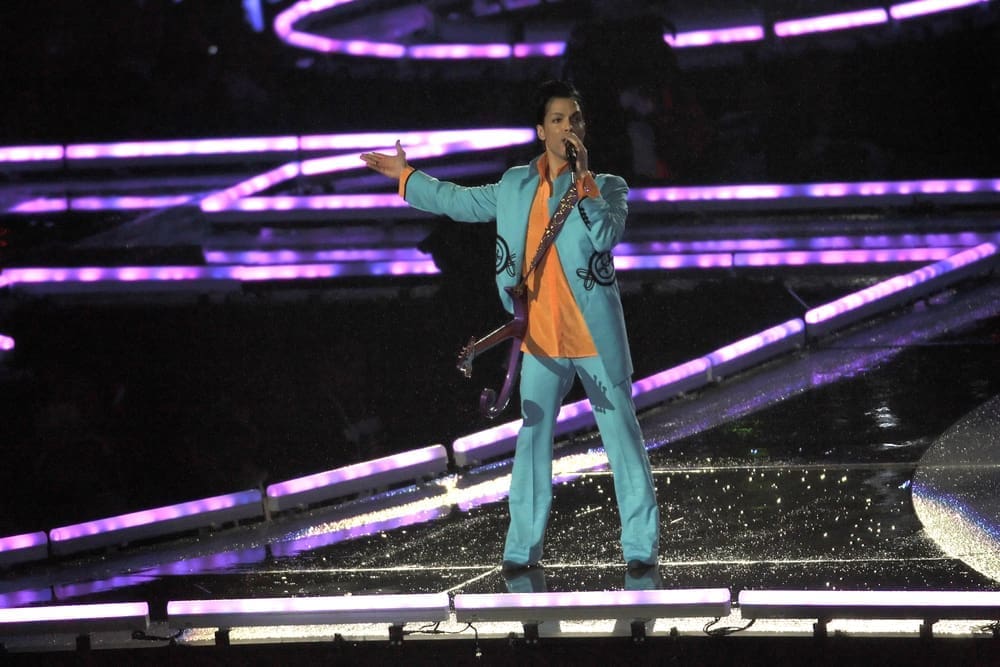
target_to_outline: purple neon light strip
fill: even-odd
[[[937,261],[958,252],[954,247],[918,247],[899,249],[818,251],[757,252],[749,253],[677,253],[637,252],[644,249],[635,244],[623,244],[619,246],[623,251],[614,257],[615,268],[620,271],[641,270],[667,270],[689,268],[714,268],[776,266],[833,265],[857,263],[907,262]],[[259,251],[205,251],[206,262],[215,265],[245,264],[262,265],[332,262],[415,262],[419,265],[428,260],[426,254],[414,249],[359,249],[350,249],[306,252],[289,250]],[[969,246],[984,242],[982,238],[977,238],[977,243],[964,243]]]
[[[303,252],[290,250],[258,251],[238,251],[208,250],[204,252],[205,261],[211,264],[250,264],[254,265],[285,264],[295,264],[307,259],[311,262],[418,262],[426,260],[426,254],[416,249],[409,248],[389,249],[369,248],[371,249],[353,248]]]
[[[451,603],[447,593],[419,594],[355,595],[315,597],[191,600],[169,601],[167,605],[167,616],[192,617],[222,615],[238,616],[271,615],[288,615],[291,621],[296,614],[341,614],[348,615],[354,612],[382,612],[391,613],[396,610],[403,610],[420,612],[426,610],[447,612]]]
[[[38,268],[24,268],[6,269],[0,277],[0,285],[27,285],[73,283],[100,283],[230,280],[244,282],[310,279],[327,279],[350,276],[373,276],[432,275],[440,272],[432,259],[399,261],[245,266],[186,266],[130,267]]]
[[[1000,192],[1000,179],[933,179],[912,181],[803,184],[797,185],[759,184],[638,189],[630,191],[629,200],[645,202],[726,201],[744,201],[801,198],[834,198],[859,196],[972,194]],[[260,197],[247,210],[341,209],[356,206],[361,208],[401,206],[391,195],[352,195],[336,197]],[[252,179],[207,200],[203,205],[204,210],[222,210],[239,207],[231,204],[239,198],[254,194],[295,176],[294,170],[286,165],[289,173]],[[302,163],[302,174],[328,173],[358,168],[355,155],[316,159]],[[457,147],[469,149],[460,142],[410,149],[412,158],[429,157],[453,153]],[[495,144],[479,143],[479,147],[486,148],[513,144],[499,141]]]
[[[7,212],[13,214],[24,214],[54,212],[63,212],[69,209],[68,199],[64,198],[46,198],[42,197],[23,201],[9,208]]]
[[[52,542],[63,542],[84,537],[128,529],[232,508],[261,502],[260,492],[255,490],[224,495],[126,514],[108,518],[56,528],[50,531],[49,537]]]
[[[149,210],[182,205],[191,201],[199,195],[191,194],[180,195],[146,196],[81,197],[68,198],[38,198],[25,201],[15,205],[9,209],[7,213],[18,214],[24,214],[48,212],[61,212],[70,210],[85,211]]]
[[[35,548],[47,544],[47,535],[43,532],[36,532],[0,538],[0,552],[8,552]]]
[[[17,163],[40,162],[61,161],[66,153],[62,145],[40,145],[38,146],[16,146],[0,147],[0,164],[7,163]]]
[[[536,138],[533,130],[529,128],[483,128],[479,129],[462,129],[421,131],[375,132],[301,136],[300,143],[302,151],[346,151],[393,146],[397,139],[405,146],[414,146],[430,144],[465,144],[487,148],[532,143]]]
[[[987,193],[1000,193],[1000,179],[931,179],[931,180],[801,184],[797,185],[759,184],[658,188],[643,188],[630,191],[629,199],[633,201],[656,202],[759,200],[799,198],[835,198],[851,196],[928,195]]]
[[[373,477],[391,471],[431,462],[447,456],[443,447],[438,444],[421,449],[410,451],[315,474],[270,485],[267,489],[267,497],[279,497],[301,493],[321,488],[335,486],[344,482]]]
[[[76,605],[64,605],[20,608],[16,609],[0,609],[0,630],[3,630],[5,625],[69,621],[92,620],[134,619],[148,616],[148,605],[144,602],[134,602],[130,603],[115,603]]]
[[[376,132],[268,137],[244,137],[155,141],[131,141],[89,144],[72,144],[65,146],[18,146],[0,147],[0,163],[14,163],[60,161],[83,162],[91,160],[124,159],[130,160],[172,157],[260,154],[328,150],[356,150],[392,145],[397,138],[406,145],[434,144],[468,142],[473,145],[495,146],[528,143],[534,141],[534,131],[523,128],[489,128],[422,131],[407,131],[395,133]]]
[[[633,383],[632,393],[633,399],[642,395],[707,373],[711,363],[707,358],[701,357],[680,364]]]
[[[15,338],[2,334],[0,334],[0,351],[9,351],[15,349]],[[0,551],[5,550],[4,544],[5,540],[0,540]]]
[[[805,316],[806,325],[826,322],[847,312],[860,308],[878,300],[886,298],[949,272],[997,254],[997,246],[991,243],[986,243],[963,251],[948,258],[909,273],[897,276],[808,311]]]
[[[668,34],[664,36],[664,40],[674,48],[704,47],[715,45],[760,41],[765,38],[764,26],[756,25],[726,28],[691,31],[678,33],[676,37]]]
[[[741,607],[753,605],[762,607],[775,606],[818,608],[843,606],[858,607],[944,607],[949,606],[972,607],[1000,607],[1000,592],[996,591],[871,591],[791,590],[742,590],[738,597]]]
[[[727,268],[733,266],[733,256],[729,254],[707,253],[685,255],[681,254],[631,255],[615,255],[614,260],[615,270],[663,270],[687,268]]]
[[[741,201],[776,200],[802,198],[810,199],[900,195],[906,196],[987,193],[1000,193],[1000,179],[964,179],[946,180],[936,179],[919,181],[828,183],[794,185],[760,184],[635,189],[630,192],[628,200],[640,202]],[[229,210],[266,211],[317,210],[359,208],[388,208],[405,206],[398,197],[388,194],[297,197],[293,196],[258,197],[245,205],[238,203],[240,199],[274,186],[297,175],[289,165],[288,173],[271,175],[250,180],[206,198],[201,208],[207,212]],[[302,174],[328,173],[358,168],[356,156],[349,155],[318,159],[302,163]],[[408,155],[415,158],[450,154],[463,148],[457,144],[410,148]]]
[[[362,261],[346,260],[337,262],[276,264],[265,263],[273,258],[284,261],[304,259],[301,254],[290,251],[278,251],[277,256],[272,253],[248,253],[248,265],[172,266],[148,267],[16,268],[6,269],[0,276],[0,286],[9,285],[140,282],[232,280],[242,282],[312,279],[328,279],[353,276],[435,275],[440,272],[432,258],[412,256],[404,252],[396,259]],[[685,255],[624,255],[615,258],[616,270],[666,270],[687,268],[708,269],[712,268],[823,265],[889,262],[919,262],[951,257],[952,248],[910,248],[894,250],[879,250],[727,254],[712,253]],[[0,338],[0,346],[7,344]],[[213,253],[212,258],[222,257]]]
[[[916,0],[918,1],[900,3],[890,6],[890,14],[894,20],[903,20],[940,12],[944,12],[980,4],[988,4],[990,0]]]
[[[859,28],[867,26],[888,23],[888,16],[885,10],[880,8],[869,9],[776,22],[774,26],[774,33],[780,37],[792,37],[807,34]]]
[[[804,332],[805,328],[804,322],[799,319],[793,319],[749,337],[740,340],[723,347],[707,355],[707,359],[715,366],[755,352],[767,346],[784,340]]]
[[[157,157],[174,157],[283,152],[293,152],[299,149],[299,136],[201,139],[191,140],[142,141],[87,144],[71,144],[66,147],[66,158],[71,161],[82,161],[98,159],[141,159]]]
[[[206,197],[201,204],[202,210],[207,211],[222,210],[226,205],[239,199],[260,192],[280,183],[293,179],[300,174],[300,163],[292,162],[245,180],[218,193]]]
[[[363,167],[357,155],[346,154],[288,163],[235,185],[205,198],[201,205],[202,210],[208,212],[227,210],[238,200],[258,193],[301,175],[307,176],[359,169]],[[534,139],[525,131],[502,130],[483,130],[458,140],[453,134],[450,141],[440,140],[407,148],[408,157],[412,159],[427,159],[460,152],[492,149],[530,142]],[[276,210],[286,210],[293,207],[294,200],[282,199]],[[325,200],[327,205],[342,203],[337,198]],[[313,200],[306,208],[317,208],[317,200]]]
[[[732,597],[729,589],[713,589],[633,590],[611,591],[550,592],[485,594],[459,594],[455,596],[455,611],[513,609],[557,609],[599,607],[662,606],[680,605],[729,604]]]
[[[920,262],[941,260],[954,254],[955,249],[950,247],[919,248],[864,250],[800,251],[774,252],[762,252],[734,255],[733,267],[762,267],[785,266],[864,264]]]
[[[269,197],[248,197],[237,200],[226,207],[212,210],[233,210],[250,212],[261,211],[335,210],[362,210],[376,208],[404,208],[409,205],[396,194],[354,194],[348,195],[277,196]]]

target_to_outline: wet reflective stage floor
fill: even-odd
[[[736,594],[748,589],[1000,591],[1000,442],[1000,286],[995,277],[948,292],[703,389],[641,412],[640,419],[650,453],[662,519],[660,559],[655,570],[631,576],[622,561],[612,483],[596,432],[583,432],[557,444],[554,499],[542,567],[507,579],[498,569],[507,519],[504,496],[510,460],[502,459],[373,495],[216,531],[44,563],[22,565],[0,572],[0,598],[8,605],[148,600],[152,620],[163,625],[169,600],[407,593],[480,593],[724,587]],[[296,629],[286,636],[271,629],[259,641],[307,637],[309,630]],[[190,630],[179,641],[210,643],[211,636]],[[654,354],[640,341],[635,342],[637,361]],[[171,474],[187,464],[175,458],[162,473]],[[974,624],[964,623],[955,632],[975,632]]]

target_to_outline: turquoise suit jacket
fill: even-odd
[[[555,242],[566,277],[609,377],[616,385],[631,377],[633,370],[624,319],[611,251],[623,236],[626,221],[628,185],[616,175],[601,174],[594,176],[602,197],[585,197],[569,215]],[[405,184],[404,198],[412,207],[463,222],[497,222],[496,280],[500,298],[508,312],[513,312],[512,299],[504,288],[515,286],[521,276],[524,263],[532,260],[537,248],[525,248],[529,213],[539,182],[536,159],[527,165],[514,167],[505,172],[499,182],[486,186],[466,187],[438,180],[418,170],[412,173]],[[571,182],[569,171],[556,178],[548,204],[550,218]]]

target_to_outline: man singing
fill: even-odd
[[[621,546],[629,571],[645,570],[657,563],[659,518],[650,466],[631,397],[632,364],[611,250],[622,239],[627,215],[627,184],[616,175],[590,173],[580,95],[569,83],[552,81],[542,84],[537,93],[536,131],[545,151],[529,164],[508,169],[496,184],[468,188],[438,180],[409,166],[399,141],[394,155],[368,152],[360,156],[371,169],[399,181],[400,193],[412,207],[463,222],[497,222],[497,285],[504,308],[513,313],[513,299],[507,289],[522,283],[525,290],[527,319],[520,384],[522,426],[518,434],[509,499],[510,522],[502,562],[503,572],[512,573],[539,564],[552,498],[552,464],[554,424],[562,401],[578,376],[588,395],[612,470],[621,523]],[[551,246],[536,264],[532,261],[554,216],[564,221]]]

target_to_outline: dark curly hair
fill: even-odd
[[[539,86],[535,94],[536,114],[536,125],[543,125],[549,101],[554,98],[568,98],[575,101],[583,108],[582,96],[572,84],[564,81],[552,80],[543,83]]]

